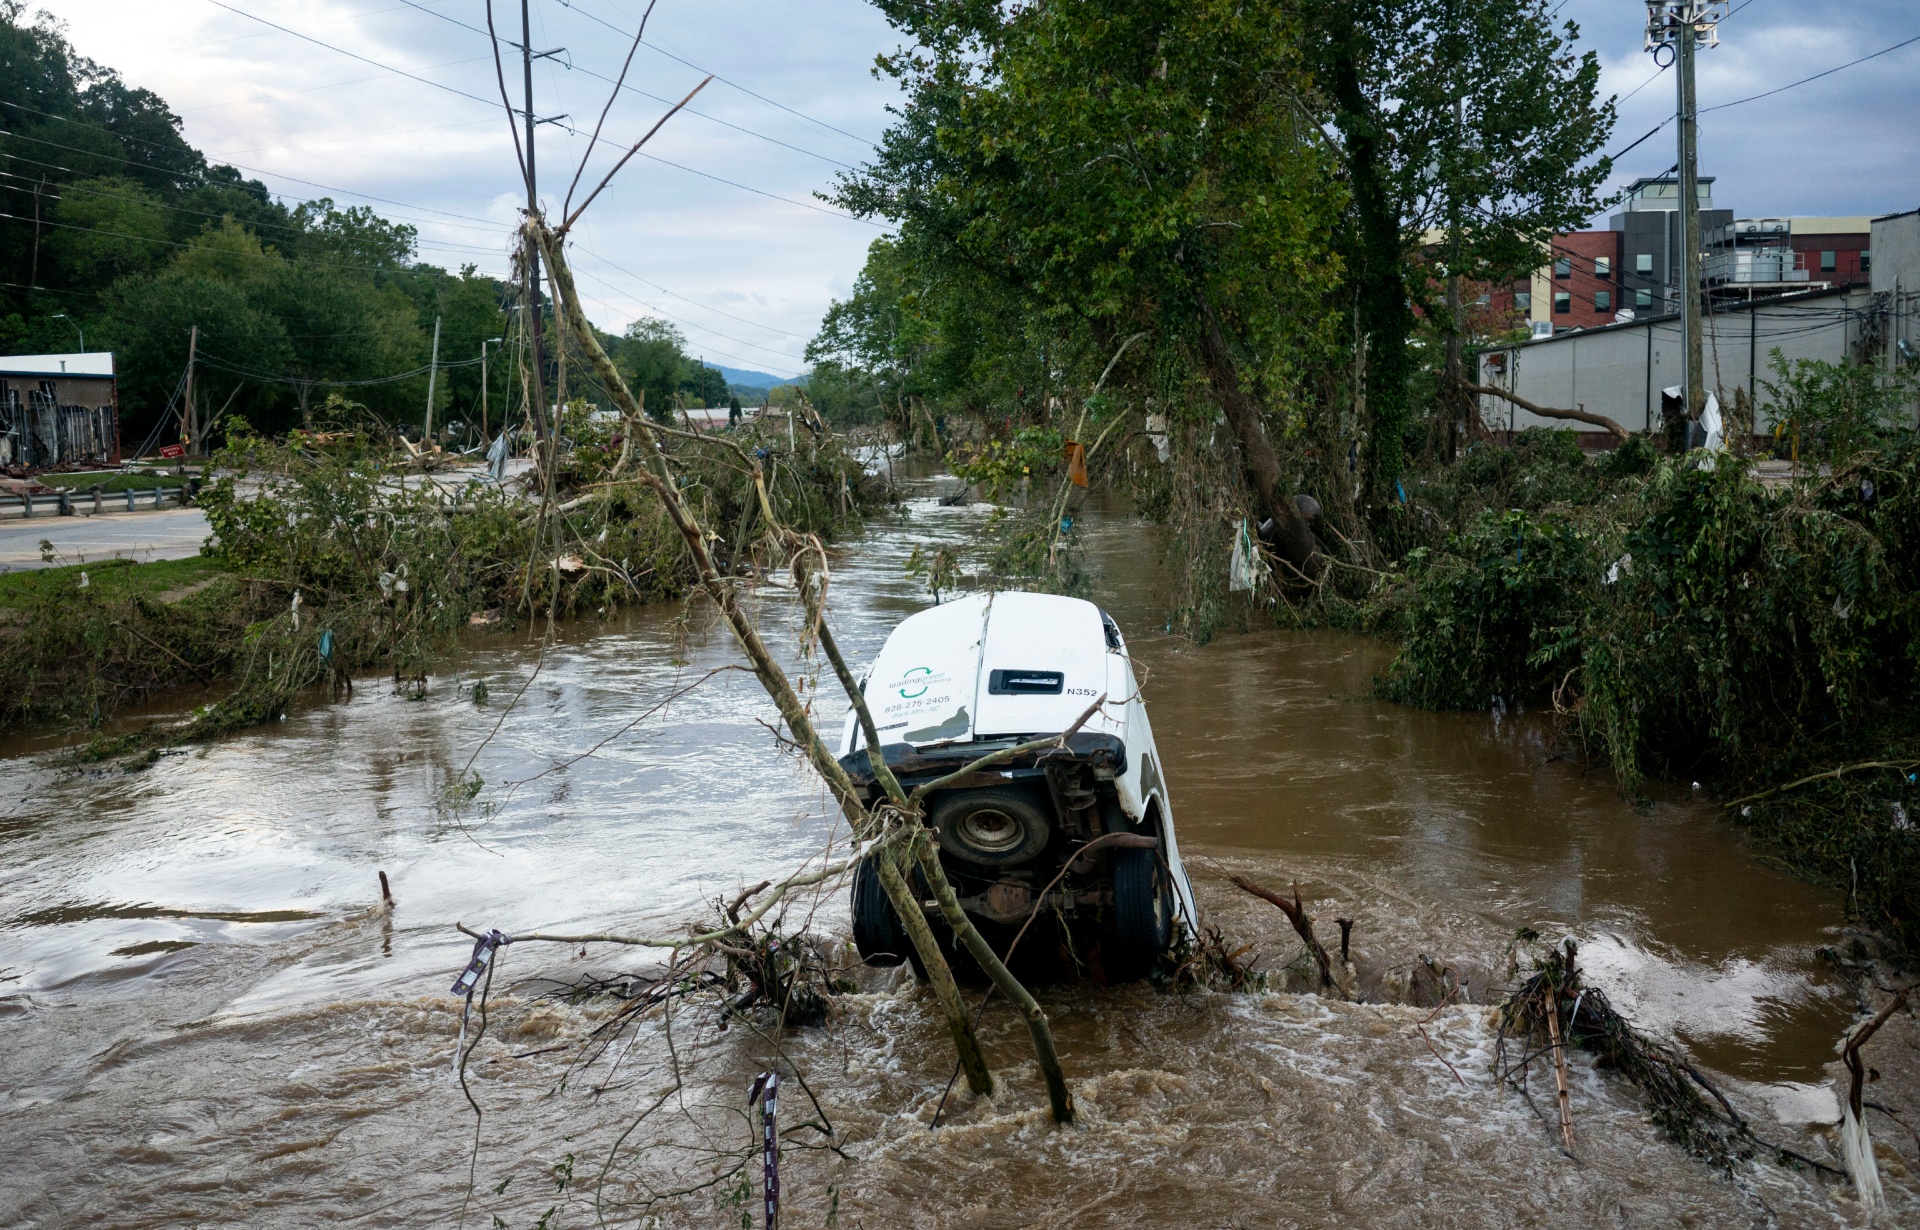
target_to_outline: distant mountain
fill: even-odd
[[[768,390],[785,385],[804,385],[808,382],[805,374],[797,378],[785,378],[761,371],[730,367],[718,364],[708,364],[722,373],[730,386]]]

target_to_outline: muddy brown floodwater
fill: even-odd
[[[571,629],[546,652],[515,636],[475,640],[417,702],[365,680],[351,704],[311,707],[268,729],[171,755],[143,773],[62,768],[48,739],[0,748],[0,1223],[38,1226],[534,1226],[637,1225],[742,1225],[739,1179],[708,1186],[717,1159],[751,1148],[744,1088],[770,1058],[768,1038],[695,1005],[644,1020],[596,1065],[567,1076],[576,1041],[616,1005],[535,1000],[526,981],[644,968],[633,950],[509,947],[470,1074],[479,1120],[449,1072],[459,1016],[448,986],[469,952],[454,920],[506,930],[663,931],[698,916],[712,898],[814,859],[837,836],[821,791],[758,724],[774,713],[749,676],[721,675],[636,726],[630,722],[731,653],[725,634],[671,609]],[[1579,938],[1590,978],[1634,1021],[1682,1041],[1771,1135],[1828,1154],[1833,1044],[1853,1005],[1816,953],[1840,934],[1842,901],[1760,863],[1705,804],[1623,802],[1606,776],[1555,756],[1550,724],[1528,713],[1430,715],[1368,699],[1389,649],[1338,634],[1247,633],[1197,647],[1164,636],[1158,539],[1124,516],[1093,517],[1086,538],[1100,593],[1140,658],[1188,863],[1210,919],[1258,949],[1277,981],[1300,950],[1277,912],[1224,884],[1227,871],[1299,889],[1319,917],[1350,916],[1370,1002],[1350,1004],[1292,993],[1170,995],[1148,987],[1043,989],[1082,1115],[1074,1128],[1051,1127],[1023,1029],[1005,1008],[989,1009],[982,1032],[1004,1087],[993,1100],[959,1100],[928,1130],[953,1060],[928,998],[899,971],[870,975],[824,1027],[791,1033],[784,1049],[807,1083],[783,1090],[788,1137],[787,1226],[1818,1226],[1862,1223],[1844,1190],[1766,1163],[1712,1172],[1660,1137],[1621,1081],[1574,1062],[1575,1161],[1522,1098],[1491,1081],[1492,1032],[1485,1003],[1450,1004],[1415,1031],[1431,1012],[1388,1001],[1421,955],[1497,984],[1516,927]],[[926,595],[902,567],[914,546],[969,543],[986,510],[938,508],[925,480],[916,499],[840,552],[833,607],[848,652],[864,659]],[[794,907],[821,928],[845,931],[839,891]],[[1920,1207],[1894,1153],[1886,1154],[1896,1221]],[[791,641],[792,606],[768,591],[765,619]],[[391,875],[398,908],[376,911],[380,869]],[[469,759],[485,788],[456,811]]]

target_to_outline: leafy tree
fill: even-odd
[[[55,227],[47,232],[44,254],[72,286],[104,286],[120,276],[144,271],[155,265],[168,250],[166,214],[158,195],[125,177],[106,177],[63,184],[50,213]]]
[[[1430,230],[1442,228],[1445,271],[1475,278],[1510,278],[1536,266],[1553,230],[1576,227],[1599,207],[1597,193],[1611,166],[1594,156],[1611,133],[1614,105],[1597,103],[1599,67],[1594,53],[1574,54],[1579,29],[1570,21],[1556,30],[1545,0],[1307,0],[1304,44],[1318,93],[1324,99],[1349,196],[1338,238],[1354,284],[1357,327],[1366,340],[1366,394],[1370,417],[1367,478],[1373,504],[1385,502],[1401,477],[1410,415],[1408,384],[1414,365],[1407,342],[1415,327],[1411,300],[1428,300],[1423,251]]]
[[[1868,449],[1886,445],[1908,432],[1909,407],[1919,383],[1910,369],[1902,368],[1889,375],[1870,364],[1826,361],[1802,358],[1789,361],[1777,346],[1770,351],[1769,367],[1777,379],[1761,381],[1773,404],[1778,451],[1810,462],[1841,463]]]
[[[1326,244],[1342,196],[1304,97],[1310,84],[1299,53],[1300,37],[1289,7],[1275,3],[1074,0],[1009,9],[975,3],[880,0],[883,11],[915,44],[880,63],[907,90],[908,101],[872,164],[842,184],[838,200],[853,211],[897,218],[903,238],[948,268],[969,268],[1026,299],[1083,367],[1095,369],[1125,336],[1149,334],[1132,374],[1191,363],[1204,372],[1227,416],[1252,503],[1276,528],[1281,552],[1298,566],[1310,566],[1313,539],[1286,491],[1261,405],[1335,336],[1328,295],[1340,272]]]
[[[641,397],[649,415],[663,422],[672,421],[672,399],[679,390],[687,367],[684,336],[669,322],[643,317],[629,326],[610,355],[620,367],[631,389]]]

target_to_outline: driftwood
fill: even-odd
[[[1299,897],[1296,881],[1293,886],[1293,898],[1290,900],[1257,884],[1243,876],[1236,874],[1229,877],[1235,886],[1276,906],[1286,915],[1317,964],[1323,989],[1336,986],[1330,955],[1315,935],[1311,917],[1307,915]]]
[[[1467,383],[1464,388],[1473,393],[1498,397],[1542,417],[1581,422],[1604,428],[1624,443],[1631,435],[1621,424],[1607,416],[1581,409],[1566,409],[1545,407],[1496,386]]]
[[[1553,1055],[1560,1127],[1566,1149],[1570,1155],[1574,1147],[1574,1132],[1570,1103],[1570,1089],[1566,1063],[1565,1050],[1559,1019],[1558,996],[1550,984],[1547,988],[1547,1010],[1546,1019]]]

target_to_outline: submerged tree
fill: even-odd
[[[1150,341],[1131,357],[1132,383],[1148,385],[1147,372],[1190,369],[1203,373],[1228,421],[1232,449],[1255,510],[1273,523],[1278,553],[1303,572],[1313,567],[1314,539],[1287,491],[1265,417],[1337,338],[1338,313],[1329,294],[1341,270],[1327,243],[1343,196],[1305,96],[1309,87],[1296,20],[1282,4],[1075,1],[1020,8],[881,0],[882,11],[917,44],[879,62],[907,90],[908,100],[873,163],[843,182],[837,199],[853,211],[900,221],[902,242],[938,268],[969,271],[1014,295],[1054,332],[1060,350],[1097,372],[1124,337],[1145,332]]]

